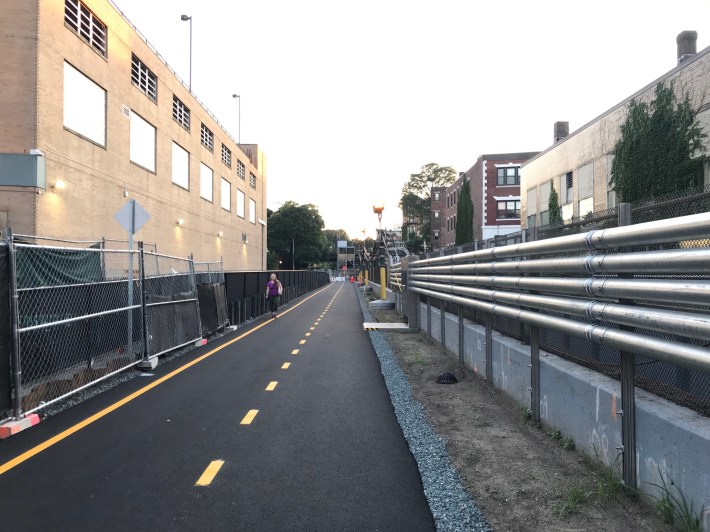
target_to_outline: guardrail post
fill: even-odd
[[[427,329],[428,335],[431,339],[432,335],[432,331],[431,318],[432,314],[431,309],[431,297],[427,295]]]
[[[440,328],[441,340],[440,338],[441,347],[445,349],[446,348],[445,333],[446,329],[445,324],[445,318],[446,302],[442,299],[439,306],[440,314]]]
[[[532,420],[537,422],[541,420],[540,411],[540,360],[539,337],[539,328],[536,326],[531,326],[529,330],[529,338],[531,357],[531,404]]]
[[[459,363],[462,364],[464,363],[464,323],[463,306],[458,304],[458,353]]]
[[[19,299],[17,287],[17,278],[16,251],[14,245],[12,231],[8,229],[9,260],[8,262],[10,282],[12,336],[12,373],[14,393],[13,400],[13,416],[15,420],[19,420],[22,412],[21,377],[21,356],[19,326]]]
[[[484,318],[485,322],[485,345],[486,367],[486,380],[492,381],[493,367],[493,363],[492,326],[493,318],[491,314],[486,313]]]
[[[634,353],[621,351],[621,400],[622,408],[620,413],[622,417],[622,453],[623,479],[625,484],[631,488],[636,488],[637,482],[636,459],[635,414],[635,392],[634,387],[635,357]],[[622,203],[618,205],[619,226],[631,225],[631,203]],[[619,300],[621,304],[630,305],[634,303],[629,300]],[[621,326],[622,330],[630,330],[633,328]],[[619,275],[619,277],[633,277],[630,275]]]

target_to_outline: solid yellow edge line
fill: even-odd
[[[91,416],[5,463],[0,466],[0,476],[20,464],[66,438],[121,407],[173,377],[202,361],[230,345],[240,340],[272,322],[269,320],[244,333],[236,338],[229,341],[151,383]],[[329,285],[308,297],[281,314],[289,312],[330,287]]]
[[[216,460],[211,462],[196,483],[195,486],[206,486],[210,485],[224,463],[224,460]]]
[[[258,413],[260,411],[253,409],[248,411],[248,412],[245,416],[240,423],[242,425],[250,425]]]

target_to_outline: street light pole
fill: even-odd
[[[181,15],[181,21],[189,21],[190,25],[190,51],[189,72],[189,89],[191,93],[192,64],[192,16]]]
[[[295,242],[293,234],[292,236],[292,270],[295,271],[295,257],[294,259],[295,253]]]
[[[240,105],[241,99],[239,94],[233,94],[233,98],[236,98],[238,101],[238,142],[239,146],[241,144],[240,133],[241,112]]]

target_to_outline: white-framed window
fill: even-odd
[[[578,216],[582,217],[594,210],[594,181],[593,162],[579,168],[578,173],[578,196],[579,200],[578,205]]]
[[[232,163],[231,162],[232,158],[232,154],[231,151],[226,145],[222,144],[221,157],[222,155],[222,161],[227,167],[231,168]]]
[[[245,167],[244,163],[240,160],[238,160],[237,165],[237,175],[243,180],[245,180]]]
[[[201,125],[201,144],[211,152],[213,152],[214,148],[214,135],[212,131],[203,123]]]
[[[213,170],[202,162],[200,165],[200,194],[201,198],[205,199],[211,202],[213,201]]]
[[[236,198],[237,201],[236,206],[236,215],[242,218],[245,218],[245,195],[243,191],[237,189],[237,193]]]
[[[250,174],[250,179],[249,183],[251,188],[256,189],[256,176],[251,171]]]
[[[79,0],[65,0],[65,14],[64,16],[65,24],[70,28],[83,40],[102,56],[107,57],[107,26],[102,22]]]
[[[173,98],[173,119],[184,128],[188,131],[190,130],[190,109],[186,107],[184,103],[174,95]]]
[[[438,230],[434,230],[433,234],[434,236],[434,240],[438,241],[439,239],[439,232]]]
[[[101,146],[106,146],[106,91],[67,62],[64,63],[63,123],[64,127]]]
[[[222,208],[228,211],[231,211],[231,183],[222,177],[221,182],[221,194],[220,199]]]
[[[249,199],[249,222],[253,224],[257,223],[256,222],[256,205],[254,200],[250,198]]]
[[[156,128],[146,121],[132,110],[130,117],[130,161],[152,172],[156,171]]]
[[[520,200],[506,200],[504,201],[497,201],[497,212],[496,219],[520,219]]]
[[[437,219],[439,218],[439,211],[434,211],[434,218]]]
[[[434,201],[439,201],[440,197],[440,193],[437,191],[438,192],[434,192]]]
[[[132,54],[132,59],[131,78],[132,84],[136,87],[153,101],[157,103],[157,92],[158,88],[157,83],[157,76],[134,54]]]
[[[174,142],[172,144],[172,183],[189,190],[189,152],[185,150],[180,146]]]

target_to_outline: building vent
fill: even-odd
[[[554,143],[558,142],[569,135],[569,122],[565,121],[554,122]]]
[[[122,112],[126,117],[130,118],[131,114],[131,112],[130,108],[125,105],[122,105]]]
[[[683,31],[676,37],[677,47],[677,59],[679,64],[696,55],[697,51],[697,37],[698,35],[696,31]]]
[[[247,244],[248,242],[248,238],[246,233],[242,233],[242,242],[243,244]]]

